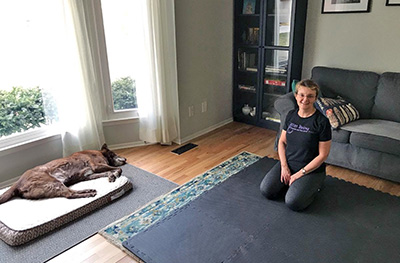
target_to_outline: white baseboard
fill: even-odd
[[[211,126],[207,128],[184,138],[174,140],[173,142],[180,145],[205,134],[223,126],[229,123],[233,122],[233,118],[230,118]],[[109,149],[114,150],[128,148],[142,146],[149,145],[152,143],[148,143],[141,141],[137,141],[139,142],[132,142],[128,143],[116,144],[108,145]]]
[[[205,129],[195,133],[191,135],[184,138],[178,139],[174,141],[174,142],[178,144],[182,144],[187,142],[193,139],[203,135],[210,132],[227,124],[233,122],[233,118],[230,118],[211,126]]]
[[[151,143],[147,143],[143,141],[137,141],[139,142],[134,142],[118,144],[108,145],[108,147],[111,151],[112,150],[122,149],[135,147],[149,145],[153,144]]]

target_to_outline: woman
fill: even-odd
[[[266,175],[261,183],[260,188],[263,195],[269,199],[275,199],[280,192],[287,189],[285,197],[285,202],[290,209],[297,211],[303,210],[310,205],[314,198],[315,194],[319,191],[326,176],[325,166],[324,162],[327,158],[330,150],[331,142],[331,127],[327,118],[314,107],[314,103],[317,99],[319,88],[317,84],[311,80],[303,80],[297,83],[295,91],[295,97],[299,108],[288,112],[278,144],[278,153],[280,160]]]

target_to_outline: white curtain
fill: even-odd
[[[137,91],[140,122],[140,139],[147,142],[154,143],[169,144],[178,137],[178,94],[177,73],[174,8],[174,0],[142,0],[144,37],[143,45],[140,49],[140,65],[137,70],[139,71],[137,82]]]
[[[67,32],[67,36],[65,40],[65,48],[63,56],[67,65],[62,73],[63,77],[60,81],[64,87],[55,93],[62,135],[62,139],[64,155],[68,155],[74,152],[87,149],[93,149],[100,150],[101,145],[104,141],[104,135],[102,130],[101,117],[102,110],[99,89],[101,82],[94,66],[92,50],[90,44],[87,22],[85,16],[85,8],[84,4],[88,1],[76,0],[64,0],[65,20],[65,24]]]

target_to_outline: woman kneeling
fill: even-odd
[[[295,97],[297,102],[298,108],[289,112],[286,118],[281,134],[278,145],[278,153],[280,161],[268,172],[261,183],[260,188],[263,195],[269,199],[275,199],[282,191],[287,190],[285,197],[285,202],[290,209],[297,211],[303,210],[311,204],[317,192],[319,191],[326,176],[325,166],[324,162],[327,158],[330,150],[332,133],[330,124],[328,119],[314,107],[314,103],[317,99],[319,91],[318,85],[313,80],[302,80],[296,84]]]

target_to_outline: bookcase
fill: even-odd
[[[271,129],[278,130],[279,126],[279,115],[274,108],[274,103],[277,98],[291,90],[291,84],[293,80],[300,80],[302,67],[304,40],[306,15],[307,11],[307,0],[234,0],[234,33],[233,56],[233,117],[235,121],[243,122]]]

